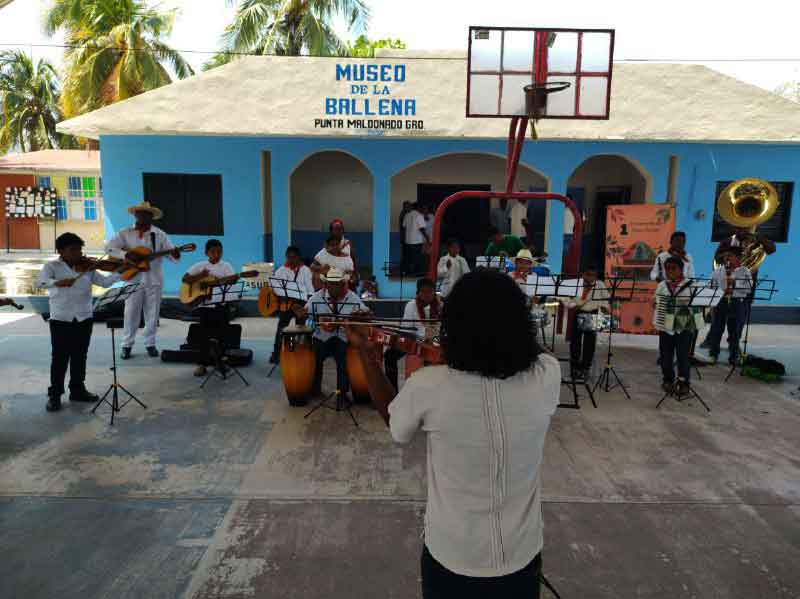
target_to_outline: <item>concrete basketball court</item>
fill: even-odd
[[[5,312],[0,320],[0,450],[0,597],[29,599],[142,598],[419,598],[419,560],[425,492],[425,440],[421,435],[408,447],[395,446],[374,410],[357,406],[358,430],[346,415],[324,410],[304,419],[305,409],[289,408],[278,373],[266,378],[275,320],[245,319],[243,345],[256,351],[256,363],[242,370],[249,387],[236,378],[212,381],[201,391],[189,365],[164,364],[146,357],[140,343],[132,360],[121,364],[120,381],[148,405],[146,411],[131,403],[111,428],[106,410],[94,417],[86,404],[68,405],[57,415],[44,412],[49,362],[49,335],[39,316],[17,319]],[[782,359],[795,375],[773,386],[737,376],[726,384],[724,366],[704,368],[696,387],[713,411],[709,414],[696,402],[667,402],[656,412],[660,382],[653,338],[621,338],[616,364],[634,399],[627,401],[619,391],[598,395],[598,410],[585,401],[581,410],[558,410],[548,437],[544,465],[545,573],[564,598],[800,598],[800,422],[798,327],[755,327],[753,351]],[[100,393],[109,385],[110,339],[104,325],[96,324],[89,360],[88,387]],[[158,338],[161,349],[178,348],[188,325],[163,319]],[[597,361],[605,358],[604,345],[599,345]],[[330,365],[324,388],[332,384]]]

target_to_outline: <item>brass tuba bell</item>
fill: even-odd
[[[779,199],[777,191],[769,182],[756,178],[743,178],[732,182],[726,186],[717,198],[717,210],[721,218],[726,222],[738,228],[747,228],[754,234],[757,227],[771,218],[779,206]],[[742,264],[752,272],[756,271],[763,262],[767,255],[762,243],[755,241],[742,245]],[[715,270],[719,265],[715,256],[714,265]]]

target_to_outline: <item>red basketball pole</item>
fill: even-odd
[[[461,191],[450,196],[443,201],[437,209],[434,220],[429,269],[429,277],[435,281],[437,276],[438,251],[441,241],[441,225],[445,211],[449,206],[458,201],[469,198],[480,199],[505,198],[527,201],[534,200],[550,200],[562,202],[573,214],[573,237],[571,246],[565,259],[563,271],[567,273],[578,273],[581,251],[582,227],[582,217],[577,207],[571,199],[560,194],[545,192],[519,192]],[[553,233],[558,235],[557,231]]]

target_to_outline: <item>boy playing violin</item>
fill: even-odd
[[[59,258],[45,264],[37,279],[37,286],[49,291],[50,316],[49,323],[51,336],[52,354],[48,394],[47,411],[57,411],[61,409],[61,397],[64,392],[64,384],[68,364],[70,369],[70,402],[97,402],[98,396],[89,392],[85,386],[86,362],[92,332],[93,314],[91,289],[93,285],[109,287],[119,280],[119,275],[102,276],[82,254],[83,240],[73,233],[64,233],[55,240]]]
[[[426,339],[431,336],[431,331],[436,327],[431,327],[429,323],[419,322],[429,320],[439,320],[441,311],[441,303],[436,295],[434,282],[428,278],[418,279],[416,298],[408,302],[404,310],[403,321],[404,326],[416,328],[416,338],[421,339]],[[398,388],[398,361],[406,355],[404,351],[391,347],[384,355],[384,366],[387,377],[397,391]]]

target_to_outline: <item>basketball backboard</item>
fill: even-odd
[[[535,118],[566,119],[609,119],[614,40],[614,30],[522,28],[472,26],[469,30],[467,98],[466,117],[502,117],[531,116],[530,95],[526,106],[525,86],[533,86],[542,91],[547,87],[550,91],[542,95],[541,105],[537,109]]]

